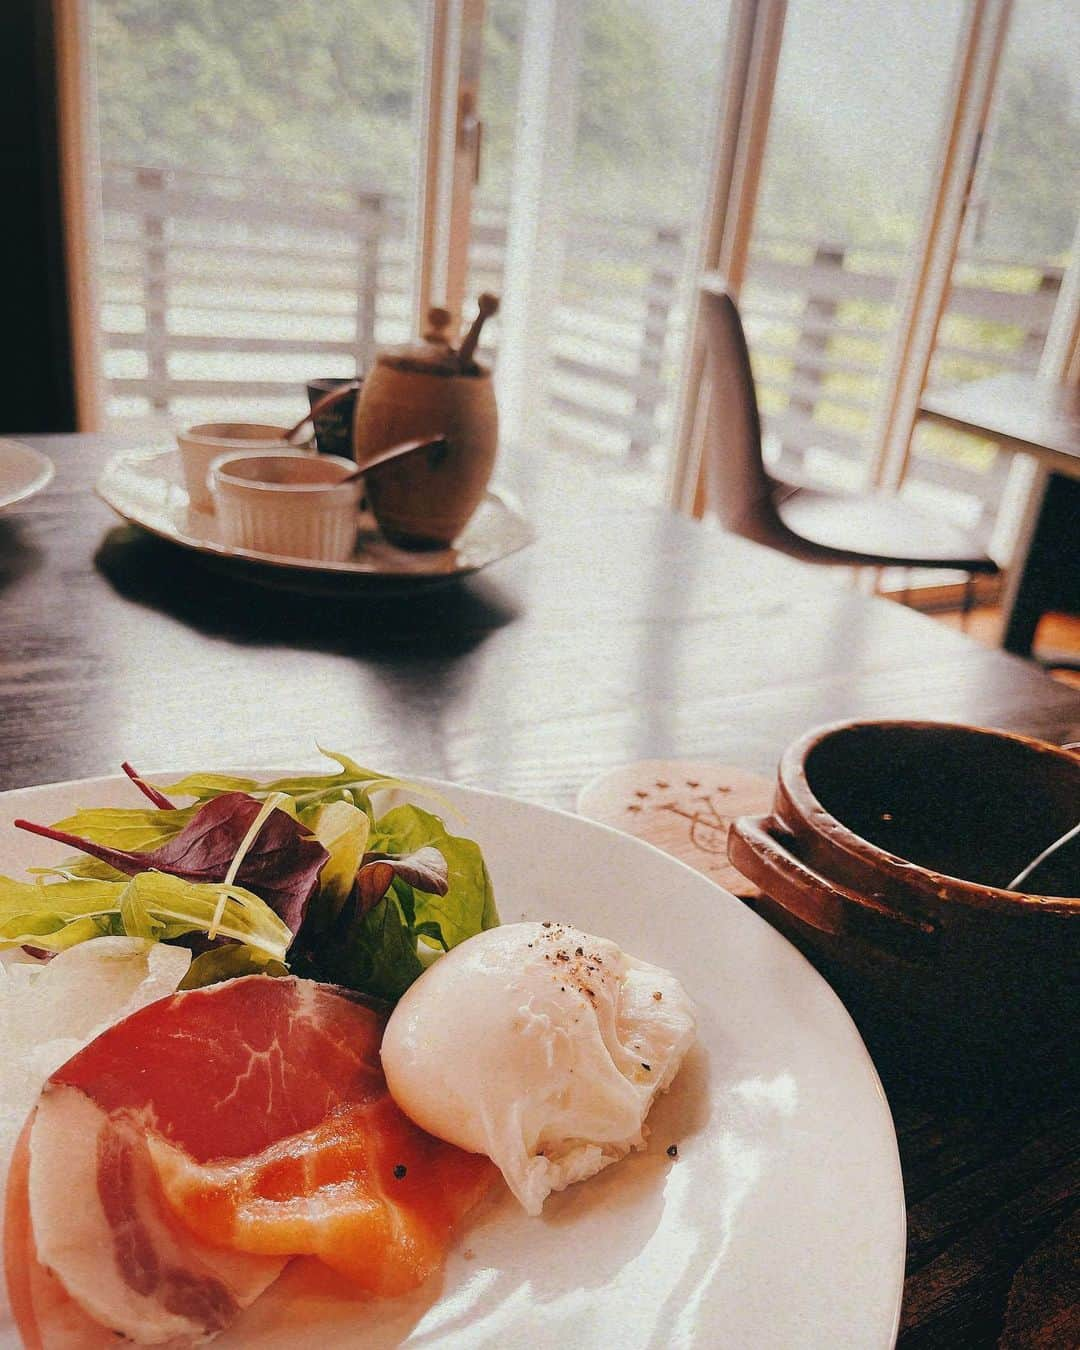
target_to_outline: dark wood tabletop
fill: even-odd
[[[539,532],[535,545],[473,577],[412,597],[316,599],[257,587],[209,569],[202,558],[125,526],[90,492],[117,440],[77,435],[34,440],[58,465],[47,490],[0,517],[0,789],[112,772],[126,758],[144,770],[310,761],[316,742],[348,750],[365,763],[482,786],[570,809],[584,783],[611,766],[653,757],[709,758],[771,774],[786,743],[814,724],[854,716],[933,716],[1016,729],[1054,741],[1080,740],[1080,696],[1020,659],[984,647],[897,605],[856,593],[842,572],[811,568],[618,492],[598,470],[557,454],[505,455],[502,469]],[[901,1346],[1057,1346],[1080,1343],[1076,1257],[1080,1244],[1080,1135],[1075,1104],[1051,1090],[993,1109],[926,1094],[880,1065],[896,1119],[909,1204],[909,1264]]]

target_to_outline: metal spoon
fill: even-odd
[[[1077,824],[1043,850],[1014,877],[1004,889],[1011,890],[1018,889],[1022,884],[1036,869],[1043,862],[1080,834],[1080,821]],[[1080,749],[1080,743],[1069,743],[1060,748],[1070,751]]]
[[[361,380],[351,380],[329,391],[318,398],[301,419],[285,432],[283,438],[286,442],[293,443],[299,432],[310,422],[314,423],[314,418],[328,408],[341,401],[360,387]]]
[[[387,448],[335,481],[335,485],[352,482],[362,477],[370,470],[412,453],[422,451],[445,452],[448,447],[445,436],[440,434],[435,437],[404,442]]]

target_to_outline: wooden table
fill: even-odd
[[[960,430],[990,436],[1007,452],[1031,455],[1039,467],[1030,490],[1006,592],[1002,646],[1022,656],[1031,652],[1039,617],[1056,606],[1072,609],[1080,606],[1080,389],[1010,371],[939,391],[926,391],[921,401],[921,411],[932,419]]]
[[[622,496],[570,457],[508,455],[504,467],[540,530],[534,547],[465,582],[408,600],[323,601],[256,589],[210,572],[198,558],[121,525],[89,490],[114,442],[82,436],[36,440],[58,465],[51,488],[0,519],[0,789],[114,771],[124,758],[147,770],[310,759],[316,739],[380,766],[477,784],[567,808],[592,776],[619,763],[660,756],[708,758],[771,774],[784,744],[812,724],[854,715],[913,715],[980,721],[1061,741],[1080,739],[1080,697],[1019,659],[986,649],[893,603],[861,596],[826,569],[811,570],[759,547]],[[1046,1097],[987,1115],[967,1104],[936,1105],[911,1086],[887,1081],[899,1134],[909,1202],[909,1271],[901,1346],[1062,1345],[1062,1307],[1080,1213],[1080,1138],[1073,1104]]]

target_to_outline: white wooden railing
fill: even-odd
[[[902,249],[857,249],[836,243],[772,238],[757,240],[742,301],[767,430],[779,470],[801,475],[816,455],[863,467],[870,452],[869,437],[888,360],[904,254]],[[1031,370],[1037,366],[1061,282],[1061,267],[1015,260],[960,257],[929,375],[929,383],[949,384],[1006,369]],[[927,441],[917,435],[911,475],[924,484],[977,498],[989,508],[994,507],[1008,466],[1007,457],[963,451],[956,433],[939,434]]]
[[[407,338],[409,326],[408,247],[405,202],[386,194],[270,180],[244,180],[127,165],[107,165],[103,180],[104,234],[102,317],[108,399],[112,416],[209,412],[295,402],[305,379],[364,369],[378,344]],[[783,466],[806,471],[815,455],[864,464],[872,409],[880,390],[903,253],[769,237],[756,242],[743,301],[769,438]],[[615,454],[632,466],[669,438],[675,366],[685,321],[681,292],[687,256],[687,232],[656,221],[576,217],[571,223],[550,368],[549,409],[565,435]],[[981,323],[979,329],[941,337],[932,377],[957,379],[997,369],[1035,366],[1060,282],[1060,269],[1002,263],[996,284],[957,285],[948,313]],[[946,453],[917,456],[918,477],[991,501],[999,483],[994,462]],[[471,260],[471,286],[501,290],[506,234],[505,215],[480,209],[476,214]]]

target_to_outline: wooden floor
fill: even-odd
[[[1080,664],[1080,616],[1060,614],[1048,614],[1040,621],[1036,643],[1037,650],[1069,656],[1075,663]],[[998,646],[1003,615],[999,606],[981,606],[968,617],[966,631],[972,639],[988,646]],[[1080,670],[1050,670],[1053,677],[1076,687],[1080,687]],[[958,629],[964,627],[961,615],[957,611],[932,615],[936,620]]]

